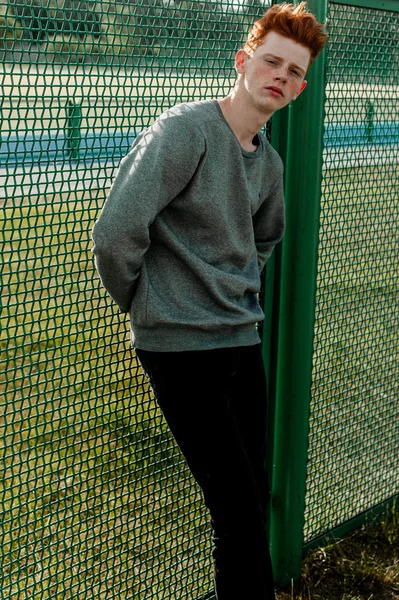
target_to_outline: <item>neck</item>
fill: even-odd
[[[274,112],[266,113],[258,111],[255,107],[248,105],[242,95],[237,92],[235,87],[228,96],[218,101],[223,114],[244,150],[252,151],[256,150],[256,146],[254,146],[253,141],[255,137],[270,118]]]

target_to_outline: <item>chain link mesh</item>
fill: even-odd
[[[2,547],[0,586],[3,598],[102,598],[207,598],[212,591],[210,528],[199,491],[155,403],[128,341],[128,324],[104,294],[92,265],[90,233],[122,156],[126,154],[135,136],[166,108],[180,101],[225,95],[234,81],[231,58],[251,23],[266,9],[260,2],[147,0],[135,3],[108,1],[3,0],[0,4],[1,102],[0,190],[2,279],[0,406]],[[399,140],[398,87],[398,13],[330,4],[324,171],[313,370],[305,540],[312,539],[398,492],[398,321],[398,221],[397,217]]]
[[[329,44],[327,50],[327,75],[324,166],[318,267],[315,334],[305,525],[305,541],[314,538],[398,493],[399,469],[399,274],[397,260],[399,253],[398,199],[399,195],[399,13],[330,3],[329,12]]]
[[[92,599],[206,598],[212,589],[211,532],[200,493],[156,405],[129,343],[128,322],[119,314],[101,288],[92,261],[90,233],[118,165],[138,132],[169,106],[182,101],[225,95],[233,82],[232,52],[242,42],[251,22],[266,10],[262,2],[144,0],[134,3],[111,1],[95,2],[40,0],[9,0],[0,3],[1,108],[0,189],[2,280],[0,407],[1,481],[0,507],[2,516],[0,585],[2,599]]]

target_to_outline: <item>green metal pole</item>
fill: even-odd
[[[269,488],[272,486],[274,433],[276,391],[277,351],[278,327],[279,317],[280,293],[281,253],[282,245],[280,242],[275,249],[265,268],[265,278],[264,310],[265,318],[263,322],[262,343],[263,356],[268,386],[268,422],[266,467],[269,478]],[[273,115],[271,123],[271,144],[277,150],[285,165],[286,159],[288,112],[288,106]],[[270,515],[269,513],[268,533],[270,536]]]
[[[288,111],[288,135],[285,174],[285,188],[287,225],[282,247],[276,385],[270,537],[275,580],[281,586],[300,576],[302,555],[309,420],[315,304],[317,256],[321,187],[325,85],[324,52],[312,66],[308,75],[308,87]],[[327,14],[327,0],[308,0],[308,8],[321,22],[325,22]]]
[[[71,100],[69,100],[66,109],[66,136],[68,156],[72,159],[79,159],[79,151],[81,140],[82,107]]]
[[[367,143],[372,143],[373,141],[374,125],[374,106],[372,101],[368,100],[367,104],[366,113],[366,125],[367,139]]]
[[[277,319],[277,308],[276,306],[278,290],[276,286],[275,273],[279,271],[281,259],[281,244],[279,244],[266,264],[265,269],[265,287],[264,304],[263,308],[265,316],[263,323],[262,340],[263,357],[269,384],[269,395],[272,395],[273,364],[275,359],[276,351],[275,343],[276,339],[274,332]],[[271,123],[271,144],[276,149],[285,164],[286,146],[286,130],[288,109],[284,108],[273,115]]]

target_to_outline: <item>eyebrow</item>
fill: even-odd
[[[295,68],[302,72],[301,73],[305,74],[306,72],[304,69],[294,63],[293,62],[290,66]],[[284,58],[268,53],[264,55],[267,56],[268,56],[273,58],[279,61],[282,61],[283,59]]]

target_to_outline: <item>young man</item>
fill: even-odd
[[[93,229],[95,261],[103,284],[122,312],[130,312],[132,337],[136,353],[150,381],[153,392],[201,490],[212,521],[215,592],[218,600],[269,600],[275,597],[265,524],[269,494],[265,466],[267,393],[260,342],[255,324],[264,317],[256,297],[261,287],[260,273],[284,231],[282,162],[260,131],[275,111],[296,99],[306,86],[305,74],[327,40],[323,28],[302,4],[276,4],[254,26],[243,49],[238,51],[235,61],[237,79],[233,91],[223,99],[181,104],[164,113],[150,128],[140,134],[122,163],[101,214]]]

